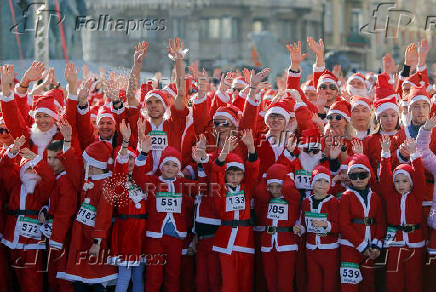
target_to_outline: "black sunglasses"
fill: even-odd
[[[338,121],[342,120],[343,117],[340,115],[331,115],[327,116],[327,119],[330,121],[334,119],[334,118]]]
[[[358,179],[363,180],[369,177],[369,172],[360,172],[358,173],[352,173],[348,174],[348,175],[351,181],[352,180],[356,180]]]
[[[317,154],[321,151],[320,149],[316,148],[303,148],[303,151],[307,153],[310,153],[311,152],[316,155]]]
[[[236,91],[240,92],[242,89],[235,88],[231,88],[233,92]]]
[[[227,121],[219,122],[221,121],[215,121],[213,122],[215,127],[220,127],[218,126],[225,127],[230,127],[230,123]]]
[[[326,90],[328,88],[331,90],[337,90],[337,86],[335,84],[331,83],[327,84],[329,85],[325,84],[322,84],[318,87],[321,89]]]
[[[4,128],[0,128],[0,135],[4,134],[2,133],[9,134],[9,130]]]

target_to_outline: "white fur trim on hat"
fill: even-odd
[[[245,170],[244,165],[243,163],[237,162],[229,162],[227,163],[226,164],[226,169],[227,169],[231,167],[236,167],[244,171]]]
[[[239,125],[235,118],[229,113],[227,112],[215,112],[214,117],[213,115],[213,119],[214,119],[220,116],[228,118],[235,126],[238,126]]]
[[[313,86],[303,86],[302,90],[303,88],[303,91],[310,90],[315,90],[315,87]]]
[[[353,80],[355,79],[359,80],[364,83],[365,83],[366,79],[365,81],[362,77],[355,75],[353,77],[353,75],[349,77],[347,81],[347,83],[349,83]]]
[[[238,79],[234,79],[232,83],[232,87],[233,86],[237,84],[244,85],[242,86],[247,86],[247,83],[242,80]]]
[[[145,100],[147,101],[149,98],[154,97],[155,97],[162,102],[164,109],[165,111],[167,108],[167,106],[164,100],[161,95],[157,94],[153,92],[150,92],[146,94]]]
[[[358,100],[352,104],[352,112],[356,106],[360,105],[364,106],[369,109],[371,110],[371,106],[370,108],[369,104],[362,100]]]
[[[412,187],[413,185],[413,181],[411,177],[410,173],[403,169],[399,169],[399,170],[394,171],[393,176],[393,181],[394,181],[396,176],[400,174],[403,174],[407,176]]]
[[[163,90],[167,91],[169,94],[175,98],[176,98],[177,94],[168,86],[164,87],[166,88],[163,88]]]
[[[283,116],[286,121],[286,124],[288,124],[290,117],[290,112],[289,114],[286,110],[279,106],[276,106],[269,108],[264,117],[265,124],[267,120],[267,119],[270,114],[278,114]]]
[[[53,118],[57,120],[58,120],[58,114],[51,110],[50,109],[41,107],[36,109],[32,112],[34,117],[35,117],[37,113],[45,113],[52,117]]]
[[[295,104],[294,108],[294,112],[297,111],[298,108],[302,107],[307,106],[306,103],[302,102],[299,102]]]
[[[336,85],[337,85],[336,81],[330,78],[321,78],[323,79],[319,79],[317,87],[319,88],[321,84],[326,83],[332,83]]]
[[[331,180],[330,176],[324,173],[319,173],[317,174],[313,177],[312,182],[313,183],[318,180],[321,179],[322,179],[326,180],[330,182]]]
[[[364,165],[362,164],[354,164],[350,166],[347,171],[347,174],[349,174],[352,169],[359,168],[365,169],[366,171],[370,172],[370,169]]]
[[[326,115],[328,116],[332,114],[336,114],[340,115],[345,118],[348,122],[350,121],[350,117],[347,116],[347,114],[341,111],[337,110],[329,110],[328,114]]]
[[[177,164],[180,170],[181,166],[181,162],[176,157],[172,156],[168,156],[163,159],[161,165],[160,163],[160,167],[167,162],[173,162]]]
[[[375,112],[377,117],[384,111],[390,109],[392,109],[398,113],[399,113],[399,110],[398,105],[391,102],[387,102],[389,103],[384,103],[377,107]]]
[[[431,105],[431,101],[430,100],[427,96],[423,95],[418,95],[414,97],[413,97],[409,104],[410,107],[413,103],[414,103],[418,101],[423,100],[429,104],[430,105]]]
[[[271,179],[267,180],[267,185],[271,184],[272,183],[277,183],[282,185],[283,184],[283,180],[277,179]]]
[[[82,155],[84,160],[88,163],[87,164],[100,169],[107,169],[107,162],[105,162],[99,161],[90,156],[89,155],[85,150]]]
[[[97,116],[96,123],[99,124],[100,120],[103,118],[110,118],[114,121],[112,122],[115,122],[115,119],[113,115],[109,113],[101,113],[103,114],[98,114]]]

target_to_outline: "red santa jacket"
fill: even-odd
[[[402,195],[395,190],[393,183],[393,176],[390,161],[390,157],[382,157],[381,162],[380,193],[386,204],[386,218],[388,229],[385,244],[386,247],[393,246],[407,246],[413,248],[423,247],[425,245],[424,234],[425,223],[422,214],[422,204],[425,194],[425,179],[423,166],[420,156],[412,161],[412,166],[415,172],[412,176],[413,184],[413,189],[409,192]],[[419,229],[412,232],[407,233],[403,231],[391,229],[390,226],[397,226],[407,224],[420,225]]]
[[[46,162],[39,156],[38,156],[28,163],[32,166],[41,179],[36,185],[33,193],[27,193],[25,187],[22,183],[18,175],[13,178],[9,181],[5,181],[5,185],[8,195],[8,214],[5,227],[3,234],[2,243],[12,249],[45,249],[45,243],[42,239],[42,235],[39,229],[40,225],[38,218],[38,214],[42,207],[48,203],[49,195],[53,186],[55,179],[53,172]],[[5,155],[2,160],[5,160],[3,166],[13,168],[13,161],[9,155]]]
[[[187,180],[182,177],[177,177],[174,179],[165,179],[161,176],[153,175],[146,175],[145,172],[146,161],[141,161],[136,158],[133,174],[133,178],[136,183],[147,195],[147,210],[148,218],[146,232],[146,237],[157,238],[162,238],[165,224],[170,221],[174,224],[177,235],[182,239],[186,237],[187,231],[186,216],[191,216],[194,202],[192,195],[196,192],[198,186],[196,182]]]
[[[225,172],[224,165],[220,166],[213,162],[210,182],[220,187],[219,191],[214,191],[214,198],[216,207],[222,221],[243,220],[250,220],[251,216],[250,202],[253,196],[254,188],[254,183],[258,175],[259,165],[259,160],[253,162],[245,161],[245,172],[244,179],[240,185],[234,190],[228,187],[225,182]],[[221,225],[216,233],[213,246],[213,250],[221,253],[230,254],[235,251],[254,254],[254,239],[252,226],[240,226],[234,227]],[[240,198],[242,194],[245,207],[244,209],[233,211],[226,211],[227,197],[238,195]]]
[[[122,157],[119,153],[116,161],[115,170],[116,174],[111,179],[115,185],[123,184],[118,192],[122,192],[123,196],[123,201],[118,205],[114,211],[114,217],[115,221],[112,228],[111,253],[110,262],[115,265],[124,265],[135,266],[139,265],[142,259],[144,248],[146,225],[147,224],[146,195],[128,175],[128,156]]]
[[[385,233],[385,214],[383,210],[381,201],[377,194],[370,189],[368,195],[368,203],[366,206],[363,199],[356,190],[349,189],[343,193],[340,201],[339,216],[339,222],[341,237],[339,241],[341,245],[346,245],[356,248],[359,252],[363,252],[367,247],[373,244],[381,248],[383,237]],[[376,222],[372,225],[368,225],[352,222],[353,219],[362,220],[369,217]]]
[[[298,250],[297,238],[292,229],[299,217],[300,209],[300,195],[291,179],[285,180],[282,187],[283,195],[281,198],[273,198],[267,190],[266,180],[262,179],[261,183],[257,186],[255,194],[255,202],[257,219],[262,218],[262,224],[265,224],[261,239],[261,252],[270,252],[273,248],[277,251],[294,251]],[[288,227],[292,230],[285,232],[274,232],[274,227]]]
[[[306,230],[308,230],[306,219],[309,219],[305,216],[311,217],[312,214],[314,218],[322,215],[322,218],[327,221],[328,227],[324,229],[325,233],[318,233],[308,232],[306,238],[306,248],[311,250],[318,249],[335,249],[339,247],[338,239],[339,231],[339,202],[333,195],[329,195],[321,201],[316,209],[313,206],[313,196],[304,199],[301,210],[302,223]]]

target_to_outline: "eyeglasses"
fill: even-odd
[[[270,114],[268,117],[272,119],[283,120],[284,120],[284,117],[282,115],[278,114]]]
[[[241,90],[242,89],[235,88],[231,88],[231,89],[234,93],[235,91],[240,92]]]
[[[352,180],[356,180],[358,179],[363,180],[369,177],[369,172],[360,172],[358,173],[352,173],[348,174],[348,175],[351,181]]]
[[[340,115],[331,115],[327,116],[327,119],[330,121],[334,119],[336,119],[338,121],[342,120],[343,117]]]
[[[227,121],[215,121],[213,122],[215,127],[230,127],[230,123]]]
[[[0,135],[3,135],[5,132],[5,134],[9,134],[9,130],[4,128],[0,128]]]
[[[311,153],[311,152],[316,155],[317,154],[321,151],[320,149],[316,148],[303,148],[303,152],[307,153]]]
[[[337,86],[336,85],[332,83],[327,84],[323,83],[325,84],[322,84],[318,87],[321,89],[326,90],[328,88],[331,90],[337,90]]]

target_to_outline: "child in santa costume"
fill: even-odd
[[[261,240],[261,247],[265,277],[267,282],[268,291],[294,291],[294,283],[295,265],[298,246],[296,236],[293,229],[296,221],[299,219],[299,214],[300,196],[288,174],[286,167],[280,164],[274,164],[266,171],[266,178],[257,186],[255,195],[256,205],[262,210],[261,214],[265,223],[265,228]]]
[[[379,196],[371,190],[369,181],[375,179],[367,156],[363,154],[355,154],[350,159],[347,172],[351,180],[351,184],[347,191],[343,193],[340,202],[339,217],[339,221],[341,237],[340,241],[341,247],[341,264],[340,268],[341,286],[341,291],[359,291],[360,288],[364,291],[375,291],[375,284],[374,261],[380,254],[382,246],[382,241],[385,231],[385,216]]]
[[[93,289],[103,289],[103,286],[113,285],[117,278],[117,272],[115,267],[107,264],[109,232],[112,222],[113,207],[107,192],[109,178],[113,175],[108,169],[113,162],[112,155],[112,145],[106,141],[97,141],[88,146],[82,154],[85,170],[83,189],[80,198],[80,206],[73,224],[71,240],[68,257],[66,271],[65,273],[59,273],[57,277],[72,281],[76,290],[92,288]],[[72,151],[70,148],[63,152]]]
[[[411,165],[407,164],[401,164],[395,168],[392,173],[390,162],[390,140],[388,136],[384,136],[382,142],[380,188],[380,192],[385,202],[386,206],[387,230],[384,245],[387,249],[387,268],[386,275],[387,291],[421,291],[425,240],[423,230],[425,225],[422,213],[422,202],[424,199],[425,179],[423,166],[418,153],[416,153],[416,144],[413,140],[407,140],[407,144],[410,152],[410,156],[412,161]]]
[[[116,207],[114,211],[114,221],[112,229],[111,250],[111,254],[108,259],[109,263],[118,266],[118,277],[115,291],[120,292],[128,290],[130,280],[133,284],[132,291],[136,292],[144,290],[144,273],[145,265],[143,257],[144,251],[145,231],[147,218],[146,207],[146,196],[133,180],[132,177],[134,162],[137,156],[136,151],[127,146],[131,135],[130,126],[126,125],[124,119],[120,125],[120,131],[123,137],[123,141],[122,146],[116,149],[117,156],[115,162],[116,176],[114,175],[111,180],[113,181]]]
[[[339,207],[339,203],[335,196],[329,194],[331,183],[331,178],[330,171],[322,166],[318,166],[313,170],[312,177],[312,184],[313,188],[312,195],[303,201],[301,211],[302,217],[301,221],[306,232],[306,251],[308,282],[307,292],[323,291],[325,292],[329,291],[333,292],[338,290],[339,245],[338,241],[339,225],[338,219]]]
[[[227,139],[219,156],[213,164],[210,182],[219,187],[218,191],[214,190],[214,194],[215,203],[221,219],[221,224],[215,236],[213,250],[219,253],[222,275],[222,291],[252,291],[253,284],[254,243],[251,216],[250,202],[253,195],[255,182],[258,175],[259,163],[255,149],[254,142],[251,130],[246,130],[241,139],[248,149],[249,157],[245,164],[239,156],[230,152],[238,143],[236,136],[232,136]]]
[[[159,167],[161,175],[146,175],[146,164],[150,162],[149,158],[152,147],[152,137],[148,135],[139,140],[139,147],[140,153],[135,162],[133,173],[133,179],[147,195],[147,211],[148,217],[146,229],[146,246],[145,250],[146,256],[146,291],[160,291],[162,285],[169,291],[178,291],[180,286],[180,276],[183,241],[187,235],[188,227],[187,221],[193,218],[193,196],[197,187],[194,181],[189,181],[179,175],[181,167],[181,154],[171,146],[166,147],[161,156]]]
[[[3,232],[2,243],[9,248],[10,259],[15,271],[20,286],[22,291],[43,291],[42,252],[45,248],[45,243],[40,228],[41,224],[38,218],[41,208],[48,203],[49,195],[55,182],[55,178],[51,169],[47,163],[42,157],[32,152],[27,148],[19,149],[24,145],[26,140],[25,135],[15,139],[13,146],[6,152],[1,161],[1,168],[10,169],[14,169],[14,162],[13,158],[18,154],[23,157],[21,161],[19,175],[17,174],[9,179],[8,181],[4,181],[8,196],[8,214]]]

